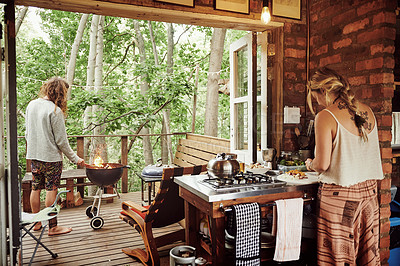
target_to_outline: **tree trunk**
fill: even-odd
[[[105,18],[104,16],[100,16],[97,34],[97,49],[95,70],[95,74],[94,89],[97,94],[101,94],[103,90],[103,48],[104,50],[103,34]],[[104,137],[96,137],[92,139],[92,144],[91,161],[95,160],[95,156],[100,156],[104,162],[108,162],[107,146],[106,141]],[[96,105],[92,107],[92,112],[97,116],[96,124],[101,124],[99,123],[102,119],[101,115],[103,108]],[[103,123],[101,126],[96,126],[93,131],[93,135],[104,135],[106,127]]]
[[[83,36],[84,30],[86,26],[89,15],[90,14],[82,14],[79,25],[74,42],[71,49],[71,53],[67,69],[66,81],[67,79],[68,84],[72,85],[73,83],[75,71],[76,62],[78,50]],[[72,98],[71,97],[71,92],[72,86],[70,86],[68,92],[68,99]]]
[[[226,32],[226,29],[214,28],[214,29],[211,41],[210,58],[208,78],[207,85],[206,108],[205,117],[205,125],[204,134],[207,135],[217,137],[218,133],[218,91],[219,89],[218,82],[220,75],[221,66],[223,53],[224,49],[224,44]]]
[[[88,61],[87,72],[87,77],[86,86],[88,91],[93,90],[94,83],[95,69],[96,58],[97,40],[97,35],[99,20],[99,15],[93,15],[92,18],[90,34],[90,44]],[[85,110],[84,115],[84,128],[88,128],[91,123],[92,111],[92,106],[88,106]],[[91,165],[93,162],[89,156],[88,152],[90,149],[90,141],[85,143],[85,161],[89,161]],[[95,194],[94,190],[97,189],[89,185],[88,190],[89,197]],[[89,138],[85,138],[85,140],[87,139]]]
[[[136,38],[138,42],[138,46],[140,57],[140,61],[142,65],[146,65],[146,54],[144,40],[141,32],[139,23],[137,20],[133,20],[134,27],[136,34]],[[152,148],[151,141],[149,136],[143,136],[143,149],[144,155],[145,165],[149,165],[154,163],[152,152]],[[146,80],[147,76],[146,73],[142,73],[141,78],[141,93],[142,95],[146,95],[148,88],[148,84]],[[139,132],[142,134],[149,134],[149,130],[146,126]]]
[[[168,22],[167,27],[167,42],[168,46],[167,51],[167,73],[172,74],[173,72],[173,67],[174,61],[173,63],[174,41],[174,31],[173,24]],[[170,126],[170,109],[167,105],[166,109],[163,109],[163,119],[165,127],[166,133],[171,133]],[[167,147],[170,158],[172,164],[173,156],[171,135],[167,135],[165,138],[165,142]]]
[[[18,16],[16,20],[15,27],[15,34],[16,36],[18,32],[22,23],[22,22],[24,19],[28,10],[28,7],[23,7],[18,14]]]

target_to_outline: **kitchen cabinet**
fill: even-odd
[[[239,189],[219,192],[205,186],[200,182],[208,176],[200,175],[198,176],[188,176],[176,177],[175,181],[179,186],[179,195],[185,200],[185,240],[187,245],[195,247],[197,251],[197,255],[205,258],[214,265],[222,265],[226,261],[225,238],[225,216],[223,208],[238,204],[256,202],[265,205],[273,202],[279,199],[283,199],[304,197],[309,198],[315,198],[318,184],[298,185],[286,185],[279,187],[275,187],[261,188],[259,187]],[[199,233],[200,223],[200,218],[205,215],[209,217],[210,235],[210,241],[205,241]],[[271,259],[271,254],[263,254],[261,259],[266,260]]]

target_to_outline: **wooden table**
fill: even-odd
[[[74,187],[77,187],[77,191],[79,191],[83,199],[84,195],[84,186],[96,185],[91,182],[85,182],[86,176],[86,169],[70,169],[68,170],[63,170],[60,181],[60,188],[65,188],[70,191],[66,196],[66,208],[75,207],[74,200]],[[22,181],[22,194],[23,212],[31,212],[30,198],[30,194],[32,189],[32,172],[27,172]]]

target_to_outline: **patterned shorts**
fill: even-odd
[[[319,216],[317,220],[318,236],[318,245],[317,249],[318,265],[380,265],[379,242],[379,206],[377,196],[377,182],[374,180],[370,180],[348,187],[343,187],[330,184],[321,184],[319,190]]]
[[[62,161],[56,162],[44,162],[36,160],[32,160],[31,167],[32,165],[32,178],[33,176],[32,185],[32,190],[36,190],[45,189],[49,191],[57,190],[60,184],[60,179],[62,171],[62,165],[63,165]]]

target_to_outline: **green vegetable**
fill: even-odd
[[[286,166],[284,165],[286,165],[286,160],[284,159],[282,159],[279,164],[282,165]]]

